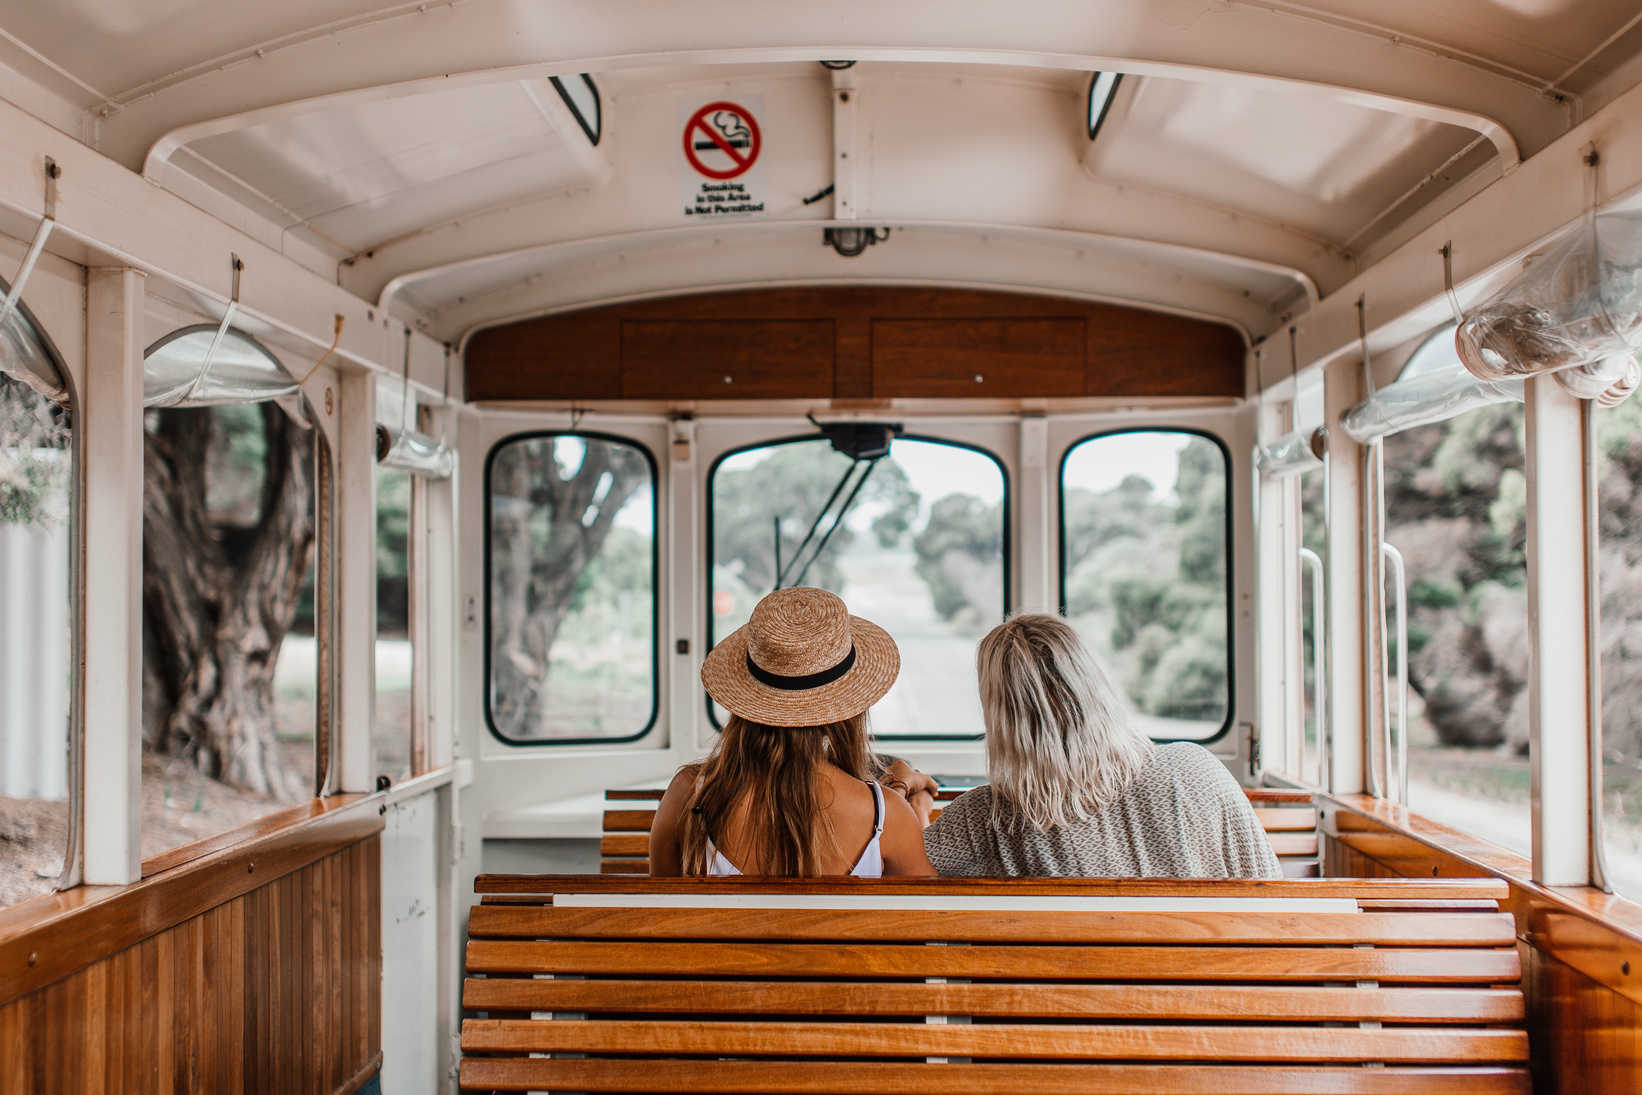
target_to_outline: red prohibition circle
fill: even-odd
[[[756,161],[761,150],[761,133],[755,118],[746,108],[728,101],[719,101],[705,105],[694,113],[684,128],[683,137],[684,154],[693,168],[706,177],[717,180],[733,179],[747,172]],[[706,119],[708,115],[720,111],[732,112],[746,123],[750,136],[750,145],[745,156],[732,147]],[[698,131],[705,134],[735,165],[727,169],[708,168],[696,154],[694,135]]]

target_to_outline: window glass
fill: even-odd
[[[1063,600],[1068,618],[1113,670],[1137,708],[1140,726],[1155,739],[1208,740],[1218,735],[1228,723],[1230,659],[1228,650],[1227,461],[1221,446],[1205,437],[1177,430],[1140,430],[1093,437],[1071,448],[1062,465]]]
[[[655,469],[646,452],[630,442],[587,434],[552,434],[509,439],[492,451],[488,473],[489,515],[489,713],[493,730],[505,739],[519,742],[635,738],[653,724],[656,707]]]
[[[1408,600],[1410,809],[1522,854],[1530,855],[1530,796],[1527,711],[1526,492],[1522,406],[1505,404],[1480,408],[1439,423],[1407,429],[1384,438],[1386,540],[1400,552],[1405,562]],[[1395,618],[1391,618],[1387,674],[1396,672]]]
[[[1604,854],[1610,882],[1618,893],[1642,901],[1642,504],[1642,401],[1634,397],[1616,407],[1595,409],[1599,464],[1602,712],[1603,732],[1603,822]]]
[[[71,659],[70,517],[73,478],[69,418],[61,407],[33,387],[0,371],[0,908],[52,891],[63,870],[68,840]],[[13,364],[9,357],[0,357],[0,368]]]
[[[885,628],[900,647],[901,673],[894,687],[872,710],[873,732],[880,738],[976,737],[984,733],[973,666],[978,637],[1002,620],[1005,609],[1005,479],[999,463],[986,453],[947,443],[898,437],[856,490],[865,469],[821,439],[807,439],[744,450],[719,460],[711,477],[710,643],[745,624],[757,600],[775,588],[779,551],[784,587],[809,584],[838,593],[854,613]],[[853,475],[824,517],[823,510],[848,471]],[[853,493],[853,502],[839,520],[840,504]],[[713,710],[720,725],[725,713]]]
[[[317,653],[312,624],[311,573],[315,551],[315,432],[275,403],[149,410],[144,420],[142,852],[145,858],[243,824],[312,796],[314,792]],[[303,633],[292,634],[305,603]]]
[[[398,783],[411,776],[412,695],[411,564],[412,476],[380,465],[376,469],[376,597],[377,635],[375,651],[376,723],[373,741],[377,772]]]

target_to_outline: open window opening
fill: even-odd
[[[838,593],[853,612],[887,629],[901,650],[901,673],[893,689],[871,710],[872,730],[878,739],[975,739],[984,733],[974,671],[974,645],[1007,611],[1007,483],[1001,463],[985,451],[931,439],[886,435],[887,452],[859,450],[854,437],[789,439],[734,452],[717,460],[710,474],[709,645],[746,623],[756,602],[779,584],[816,586]],[[708,701],[711,719],[721,727],[726,714]]]
[[[658,710],[657,586],[657,472],[652,456],[638,445],[617,437],[587,433],[540,433],[505,439],[490,452],[486,474],[488,525],[487,561],[488,715],[493,733],[514,744],[631,741],[643,736],[654,724]]]
[[[71,393],[65,363],[26,307],[19,305],[0,327],[0,909],[51,891],[70,878],[71,818],[77,813],[73,721],[73,567],[76,479]]]
[[[148,871],[179,861],[179,848],[308,799],[316,792],[316,739],[322,688],[315,602],[318,479],[326,450],[288,373],[269,349],[241,331],[188,327],[158,340],[145,354],[143,606],[142,851]]]
[[[1156,740],[1211,741],[1227,731],[1232,715],[1229,572],[1229,461],[1222,444],[1208,436],[1183,430],[1141,429],[1091,437],[1069,449],[1061,468],[1062,606],[1069,620],[1112,669],[1133,702],[1141,728]]]
[[[1385,540],[1400,556],[1406,576],[1408,697],[1409,806],[1413,811],[1528,856],[1531,852],[1528,717],[1528,630],[1526,584],[1526,481],[1523,406],[1515,401],[1499,401],[1468,410],[1389,433],[1383,438]],[[1451,326],[1434,333],[1410,358],[1398,380],[1447,375],[1458,365]],[[1396,722],[1399,657],[1394,564],[1387,567],[1387,706]]]

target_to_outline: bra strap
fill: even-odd
[[[866,781],[873,792],[875,803],[875,812],[874,835],[879,836],[883,832],[885,820],[885,805],[882,786],[875,781]]]

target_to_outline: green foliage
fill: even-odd
[[[754,599],[773,588],[775,579],[775,528],[779,520],[783,567],[789,562],[851,462],[820,439],[772,446],[767,457],[749,467],[720,467],[713,477],[714,562],[723,577],[739,583]],[[887,457],[878,462],[852,505],[883,510],[872,525],[881,543],[892,544],[901,540],[917,513],[919,500],[902,469]],[[852,530],[841,525],[828,540],[827,546],[803,579],[803,584],[838,591],[843,584],[836,557],[854,540]],[[798,574],[790,570],[786,582],[792,585]],[[816,538],[827,532],[824,524]]]
[[[406,473],[378,466],[376,470],[377,501],[376,506],[376,563],[378,579],[403,580],[409,576],[409,540],[411,477]]]
[[[1465,594],[1463,586],[1456,579],[1434,579],[1420,576],[1411,582],[1408,592],[1408,599],[1411,606],[1435,609],[1451,608],[1460,604]]]
[[[69,433],[66,417],[54,403],[20,383],[0,374],[0,525],[51,526],[66,518],[70,482]]]
[[[215,406],[203,412],[212,415],[213,434],[207,469],[207,507],[215,523],[246,528],[255,526],[260,518],[263,485],[266,474],[266,436],[261,404]]]
[[[1214,720],[1223,716],[1227,699],[1225,461],[1217,445],[1194,437],[1181,448],[1172,496],[1157,497],[1156,484],[1132,474],[1111,489],[1098,493],[1075,487],[1064,491],[1067,615],[1110,658],[1136,705],[1145,712],[1163,717]],[[1125,434],[1092,442],[1118,452]]]
[[[960,578],[968,572],[952,565],[951,554],[963,555],[981,564],[989,564],[1000,558],[1002,550],[1001,502],[989,506],[969,494],[954,493],[933,502],[926,526],[914,539],[916,573],[929,585],[936,610],[942,618],[950,620],[973,601]]]

